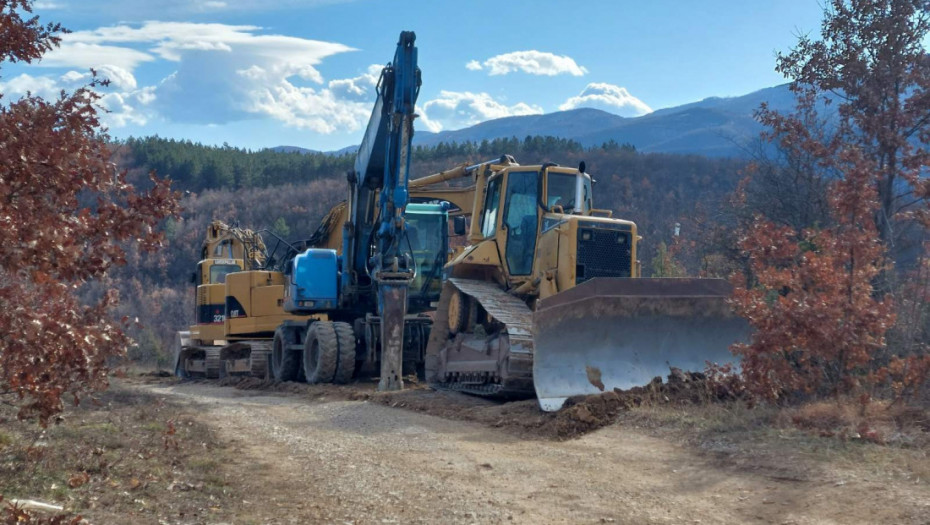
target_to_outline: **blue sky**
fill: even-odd
[[[29,90],[44,96],[82,84],[92,66],[113,81],[102,102],[112,111],[105,119],[114,137],[153,135],[250,148],[290,145],[327,151],[360,142],[373,102],[373,83],[382,65],[391,59],[400,30],[415,30],[423,78],[416,129],[455,129],[501,116],[549,112],[578,107],[595,107],[628,117],[713,96],[735,96],[785,82],[774,70],[774,53],[790,49],[800,33],[817,32],[822,14],[818,0],[591,1],[497,1],[253,0],[38,0],[35,11],[45,21],[59,21],[72,30],[61,47],[33,66],[5,64],[0,73],[0,89],[9,101]]]

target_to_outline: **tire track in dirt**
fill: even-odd
[[[249,497],[242,523],[748,523],[919,523],[923,502],[921,488],[890,486],[878,480],[854,480],[838,484],[836,474],[799,461],[776,464],[727,462],[643,432],[615,425],[571,441],[532,440],[470,421],[457,421],[362,401],[254,393],[203,384],[147,385],[143,388],[188,404],[231,445],[224,471]]]

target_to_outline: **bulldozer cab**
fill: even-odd
[[[594,209],[591,176],[580,169],[545,164],[540,166],[493,166],[483,186],[483,200],[473,219],[473,247],[461,262],[495,267],[509,285],[517,287],[523,295],[549,296],[594,277],[637,277],[636,252],[637,237],[635,223],[612,218],[610,211]],[[496,245],[494,250],[481,246],[489,243]]]

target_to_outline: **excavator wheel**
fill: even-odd
[[[333,382],[341,384],[347,383],[353,378],[356,361],[357,353],[357,340],[355,332],[351,324],[340,322],[334,322],[334,326],[339,346],[339,363],[336,376]]]
[[[287,349],[289,342],[287,336],[287,332],[283,329],[279,328],[275,332],[273,339],[272,356],[272,368],[273,376],[276,381],[293,381],[297,378],[300,364],[299,360],[300,356],[297,352],[291,351]]]
[[[469,297],[460,290],[455,290],[450,299],[448,309],[448,328],[450,333],[456,334],[466,329],[469,318],[469,313],[471,302]]]
[[[307,382],[312,384],[325,383],[346,383],[351,379],[355,363],[355,333],[348,323],[320,321],[311,324],[304,342],[303,367]]]

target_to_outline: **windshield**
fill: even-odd
[[[225,283],[225,278],[227,274],[240,271],[241,269],[238,265],[222,264],[215,264],[210,267],[210,283],[213,284]]]
[[[427,292],[438,292],[441,286],[441,270],[446,261],[443,237],[443,228],[447,227],[442,214],[429,214],[415,215],[408,212],[406,217],[407,231],[407,237],[417,269],[417,275],[411,286],[411,290],[418,294],[428,280],[429,282]]]
[[[561,206],[566,213],[570,213],[577,208],[584,213],[590,210],[590,184],[587,179],[578,174],[564,173],[556,173],[549,170],[548,175],[547,200],[547,206],[550,210],[555,205]],[[583,179],[583,183],[579,186],[579,178]],[[580,189],[582,194],[581,198],[577,197]]]

